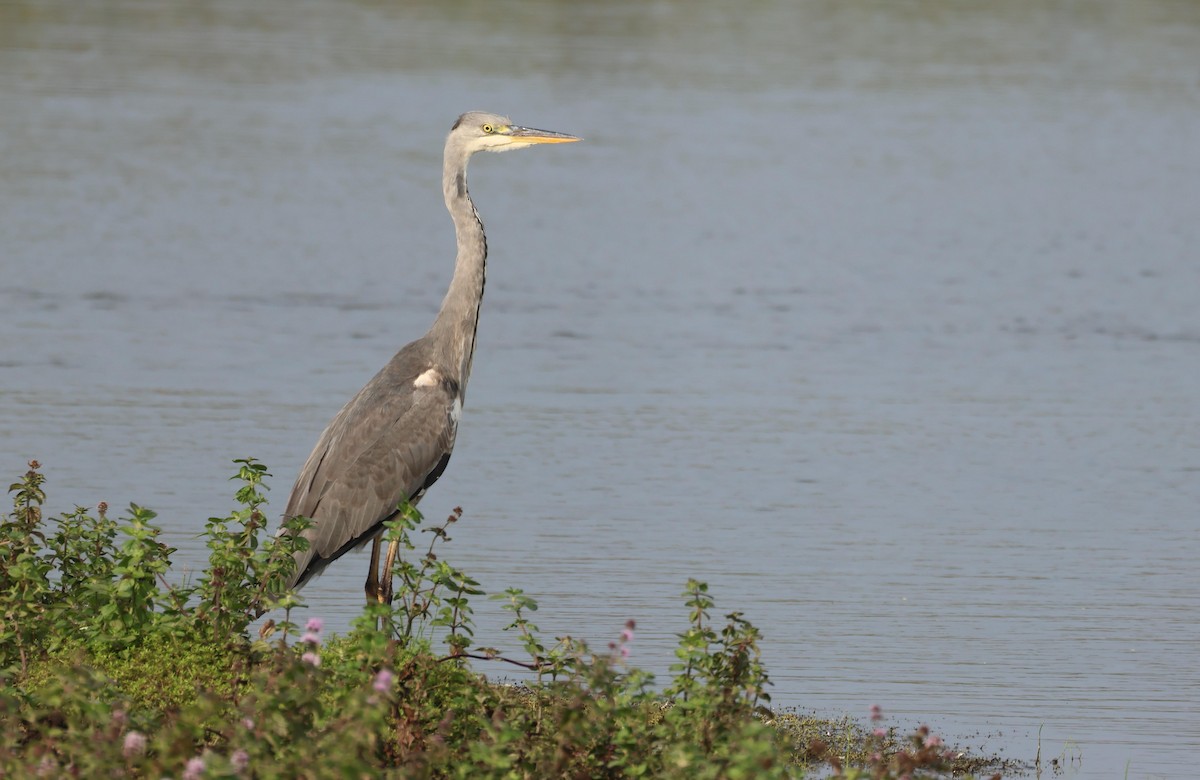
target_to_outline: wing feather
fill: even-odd
[[[298,476],[284,517],[306,516],[315,523],[302,533],[310,542],[309,550],[297,554],[297,569],[290,586],[301,585],[338,557],[374,537],[403,498],[415,503],[441,472],[453,448],[457,425],[458,386],[449,372],[419,359],[418,341],[399,352],[330,422]],[[427,381],[432,367],[440,381]]]

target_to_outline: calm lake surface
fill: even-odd
[[[709,581],[720,611],[742,610],[762,631],[775,705],[864,718],[874,702],[902,729],[926,722],[959,746],[1029,760],[1059,758],[1074,778],[1190,777],[1200,748],[1200,8],[1184,0],[1033,3],[757,2],[312,2],[9,2],[0,8],[0,465],[11,479],[36,457],[48,473],[51,510],[135,501],[158,511],[185,577],[203,566],[203,521],[232,507],[232,458],[255,456],[271,466],[275,513],[325,423],[400,345],[426,330],[448,283],[454,242],[439,190],[442,139],[459,112],[478,107],[585,137],[587,143],[475,160],[470,181],[492,248],[476,363],[453,463],[421,507],[435,521],[460,504],[466,513],[443,556],[496,592],[518,586],[539,600],[542,632],[607,643],[630,617],[639,622],[632,661],[665,677],[686,613],[679,594],[689,576]],[[347,556],[303,592],[311,611],[342,631],[360,606],[366,554]],[[515,648],[496,603],[477,602],[479,643]]]

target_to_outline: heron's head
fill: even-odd
[[[566,143],[582,140],[577,137],[567,134],[513,125],[508,118],[490,113],[474,111],[461,115],[452,128],[447,141],[447,147],[458,145],[468,156],[478,151],[500,152],[522,148],[537,144]]]

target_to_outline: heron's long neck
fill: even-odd
[[[465,397],[465,390],[471,369],[479,312],[484,288],[487,247],[484,229],[468,193],[466,181],[466,159],[452,160],[448,151],[443,180],[445,201],[454,223],[458,249],[454,273],[449,289],[429,334],[441,351],[448,368],[457,371],[461,397]]]

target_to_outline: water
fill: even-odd
[[[608,642],[629,617],[639,621],[633,660],[664,676],[686,615],[678,595],[689,576],[709,581],[721,610],[742,610],[762,630],[775,703],[835,717],[880,703],[896,726],[928,723],[961,745],[1021,759],[1060,756],[1075,777],[1187,777],[1200,744],[1198,590],[1200,274],[1200,145],[1200,9],[1188,2],[1010,4],[765,2],[748,9],[709,2],[386,4],[313,1],[303,4],[18,3],[0,6],[0,464],[13,477],[32,456],[46,464],[52,508],[136,501],[158,510],[185,577],[202,565],[202,521],[230,507],[232,458],[254,455],[272,466],[275,511],[324,424],[400,344],[425,330],[445,290],[453,248],[438,189],[441,141],[455,115],[471,107],[510,113],[518,122],[580,134],[587,143],[475,160],[471,180],[492,249],[477,361],[453,464],[421,507],[435,520],[459,504],[467,510],[445,555],[494,592],[515,585],[539,599],[542,632]],[[359,605],[365,558],[346,558],[303,592],[314,613],[343,628]],[[480,641],[512,648],[495,604],[478,604]]]

